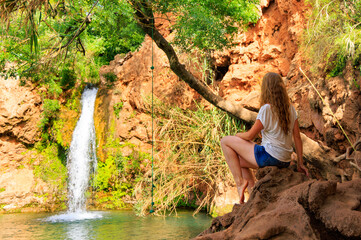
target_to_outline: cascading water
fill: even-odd
[[[96,213],[86,212],[86,200],[85,193],[89,186],[90,171],[96,168],[95,133],[94,120],[93,116],[94,112],[94,105],[98,88],[86,88],[83,93],[81,98],[82,110],[81,115],[74,130],[67,160],[68,178],[68,209],[67,213],[53,216],[46,219],[49,221],[72,221],[97,218],[101,217],[101,215]]]
[[[82,112],[72,136],[72,140],[68,154],[67,164],[68,172],[68,212],[85,212],[85,192],[88,187],[90,172],[92,166],[95,170],[96,164],[95,141],[95,132],[93,115],[94,113],[94,105],[97,92],[96,87],[91,89],[87,89],[83,92],[81,101],[82,105]]]

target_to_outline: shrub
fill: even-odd
[[[61,76],[60,85],[63,89],[67,90],[72,88],[74,87],[76,82],[76,78],[77,78],[74,70],[67,67],[62,69],[60,76]]]
[[[60,108],[60,104],[58,100],[45,99],[43,103],[43,109],[41,122],[39,127],[44,130],[48,127],[52,119],[56,118],[58,112]]]
[[[303,44],[306,53],[308,53],[313,66],[313,70],[316,70],[320,62],[324,62],[327,64],[320,70],[324,71],[331,76],[336,76],[342,73],[348,60],[353,61],[354,67],[358,67],[361,63],[356,59],[360,59],[361,55],[361,25],[359,24],[361,21],[361,0],[349,1],[315,0],[310,0],[312,7],[312,12],[309,18],[308,26],[304,34],[305,38]]]
[[[117,118],[119,118],[119,114],[123,107],[123,102],[118,102],[120,103],[117,103],[113,106],[114,112]]]
[[[117,77],[114,73],[110,72],[106,73],[102,76],[104,77],[106,81],[106,85],[108,88],[112,87],[117,79]]]
[[[220,138],[227,135],[233,135],[238,132],[245,130],[245,126],[238,120],[231,117],[215,107],[207,110],[201,105],[198,105],[196,111],[184,110],[174,106],[170,106],[155,99],[154,104],[154,111],[157,123],[155,129],[156,142],[154,158],[154,167],[153,171],[149,168],[142,178],[137,184],[135,193],[142,196],[137,207],[140,211],[141,215],[145,214],[151,206],[151,176],[154,175],[154,200],[156,207],[156,212],[161,212],[172,211],[178,206],[182,206],[195,207],[194,198],[198,199],[198,205],[196,211],[206,208],[210,209],[215,193],[214,184],[219,181],[229,182],[233,183],[232,177],[223,156],[220,146]],[[151,110],[151,105],[145,105],[149,111]]]

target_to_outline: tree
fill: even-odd
[[[197,48],[203,51],[220,49],[231,45],[232,41],[232,37],[238,30],[240,26],[245,26],[250,23],[255,23],[258,19],[257,9],[254,0],[221,0],[217,1],[209,0],[186,0],[182,1],[172,0],[167,1],[161,0],[135,0],[119,1],[110,0],[106,1],[84,1],[83,3],[93,4],[92,12],[94,7],[98,7],[100,16],[118,20],[118,24],[124,28],[126,18],[121,18],[117,15],[108,16],[101,11],[111,5],[122,10],[121,15],[125,15],[129,17],[129,8],[134,14],[134,18],[145,33],[152,37],[158,46],[167,54],[172,71],[188,84],[208,101],[217,107],[249,123],[255,121],[256,113],[243,108],[231,102],[225,100],[212,92],[210,88],[201,81],[193,76],[179,61],[178,57],[172,46],[154,27],[154,12],[161,13],[172,13],[176,15],[176,21],[172,24],[176,32],[176,38],[174,43],[186,50]],[[46,1],[35,1],[25,2],[21,0],[8,1],[0,0],[1,19],[9,19],[10,14],[15,11],[22,11],[26,13],[27,19],[34,19],[34,15],[38,10],[48,15],[54,14],[54,7]],[[78,26],[68,30],[65,35],[71,36],[66,41],[58,50],[69,47],[79,36],[90,22],[89,14],[83,19],[78,19]],[[38,48],[37,39],[36,24],[31,24],[27,27],[33,30],[30,34],[30,38],[36,40],[30,41],[30,48]],[[57,1],[54,6],[64,5],[64,1]],[[104,28],[98,31],[104,34]],[[92,32],[96,34],[97,30],[93,29]],[[132,36],[128,31],[127,37]],[[119,30],[117,39],[121,39],[119,36]],[[114,38],[114,35],[108,38]],[[98,16],[95,12],[94,16]]]
[[[163,13],[170,12],[174,12],[177,16],[177,20],[174,26],[177,34],[175,42],[185,49],[193,48],[197,48],[201,50],[214,49],[219,49],[230,45],[232,39],[232,35],[238,30],[239,24],[247,24],[251,22],[255,23],[258,19],[255,1],[210,1],[193,0],[179,1],[150,1],[128,0],[135,13],[135,18],[145,33],[152,37],[159,48],[163,50],[166,54],[170,63],[170,67],[175,74],[201,95],[208,101],[217,107],[248,123],[254,122],[256,118],[256,113],[242,107],[224,99],[213,93],[210,88],[201,81],[193,76],[180,62],[176,53],[172,46],[154,27],[154,11]]]

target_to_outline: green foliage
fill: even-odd
[[[44,130],[50,126],[53,119],[56,118],[58,112],[60,108],[60,105],[59,101],[55,100],[48,99],[44,99],[43,106],[42,119],[41,119],[39,127]]]
[[[65,67],[61,72],[61,76],[60,85],[64,90],[70,89],[74,87],[76,82],[76,78],[77,78],[74,70],[67,67]]]
[[[356,80],[357,79],[353,79],[352,82],[353,85],[359,90],[360,90],[360,86]]]
[[[232,37],[238,30],[240,26],[245,26],[249,23],[256,23],[260,17],[256,5],[258,1],[252,0],[248,1],[244,0],[221,0],[217,1],[211,0],[186,0],[182,1],[174,0],[156,0],[153,4],[156,12],[159,11],[165,14],[171,12],[177,17],[173,27],[176,31],[174,42],[184,49],[189,50],[196,48],[202,50],[209,50],[220,49],[230,45]]]
[[[140,46],[144,39],[144,34],[134,19],[133,15],[133,11],[129,5],[123,0],[102,0],[92,20],[92,24],[88,30],[87,29],[89,35],[103,39],[102,50],[98,53],[104,63],[113,60],[115,55],[122,53],[126,53],[130,51],[135,51]]]
[[[48,86],[49,93],[55,98],[58,98],[63,91],[62,90],[60,86],[59,86],[53,79],[49,81]]]
[[[117,118],[119,118],[119,114],[122,109],[124,104],[123,102],[118,102],[120,103],[117,103],[113,106],[114,112]]]
[[[0,193],[5,191],[7,190],[3,187],[1,188],[0,189]]]
[[[34,175],[40,178],[47,183],[52,185],[61,194],[62,191],[65,190],[66,184],[67,174],[67,170],[65,165],[66,161],[66,154],[64,149],[55,144],[51,144],[46,146],[38,145],[40,147],[36,150],[38,151],[38,155],[36,158],[40,159],[39,164],[34,166]]]
[[[115,162],[115,157],[110,155],[106,159],[104,163],[99,161],[98,166],[97,173],[94,182],[94,186],[100,190],[111,191],[116,187],[114,183],[114,179],[112,179],[116,176],[117,170]]]
[[[107,157],[104,162],[98,162],[97,171],[92,184],[93,189],[97,192],[96,197],[97,202],[103,206],[110,209],[127,207],[123,200],[124,196],[130,198],[133,194],[135,185],[142,177],[143,173],[141,168],[145,163],[146,160],[150,158],[149,154],[144,153],[136,149],[136,148],[133,144],[125,143],[121,145],[117,142],[120,140],[109,137],[105,148],[108,153]],[[123,148],[130,148],[132,152],[129,156],[125,156],[121,153]],[[113,132],[111,128],[109,132]]]
[[[108,88],[112,87],[117,79],[117,76],[112,72],[108,72],[104,74],[103,77],[104,77],[106,81],[106,85]]]
[[[215,193],[213,187],[215,183],[220,181],[229,182],[233,182],[233,180],[223,156],[220,146],[220,141],[223,136],[230,135],[234,135],[238,132],[245,131],[245,127],[242,122],[229,116],[217,108],[212,108],[207,110],[201,105],[197,105],[195,110],[183,110],[177,107],[165,104],[156,99],[154,102],[154,113],[157,117],[157,126],[155,130],[157,142],[156,147],[156,152],[154,158],[154,201],[157,208],[156,212],[172,211],[176,206],[194,206],[194,199],[197,199],[199,204],[196,211],[206,208],[209,210]],[[151,203],[150,196],[152,171],[149,169],[135,187],[135,192],[142,195],[142,205],[137,205],[141,215],[145,214],[150,207]],[[145,106],[151,112],[151,104]]]
[[[7,16],[8,22],[0,22],[0,73],[8,77],[19,75],[39,84],[50,87],[54,96],[59,97],[59,91],[55,89],[55,83],[65,90],[72,89],[77,81],[96,83],[100,80],[98,74],[100,66],[107,64],[118,54],[136,50],[144,40],[144,35],[132,16],[133,12],[129,5],[124,1],[109,0],[100,2],[94,6],[94,1],[83,0],[74,2],[68,0],[48,2],[48,8],[41,8],[41,3],[31,5],[31,11],[23,11],[30,7],[9,9],[9,13],[14,10],[11,14],[0,14],[1,17]],[[16,63],[12,69],[5,71],[4,67],[7,62]],[[85,18],[92,8],[91,19]]]
[[[346,65],[346,61],[347,59],[344,55],[340,54],[338,54],[335,60],[329,63],[332,67],[331,71],[329,72],[329,76],[334,77],[340,75],[344,69]]]
[[[317,0],[310,0],[312,7],[312,12],[308,23],[308,27],[305,33],[305,40],[303,45],[313,62],[314,69],[318,67],[320,63],[324,62],[328,63],[321,70],[326,72],[331,76],[336,76],[342,73],[348,60],[352,61],[355,67],[360,66],[361,46],[361,13],[361,0],[347,1]]]

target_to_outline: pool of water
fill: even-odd
[[[83,240],[94,239],[105,240],[109,239],[113,240],[120,239],[144,239],[148,240],[157,239],[189,239],[194,237],[210,226],[211,219],[208,215],[200,213],[193,217],[191,211],[179,211],[177,216],[159,217],[155,216],[139,217],[135,215],[133,211],[93,211],[86,215],[77,219],[73,217],[67,218],[68,217],[60,214],[40,213],[29,213],[7,214],[0,215],[0,239],[23,239],[30,240],[34,239],[38,240],[47,239],[69,239]]]

